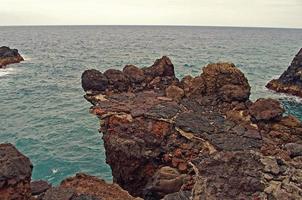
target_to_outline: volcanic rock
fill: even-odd
[[[12,144],[0,144],[0,200],[28,200],[31,196],[31,190],[30,186],[32,169],[33,167],[29,159],[18,151]]]
[[[100,72],[94,69],[90,69],[92,70],[86,70],[82,75],[82,86],[85,91],[104,91],[106,90],[108,85],[108,81],[107,77]]]
[[[19,54],[17,49],[10,49],[9,47],[3,46],[1,47],[0,48],[0,68],[5,67],[7,65],[15,63],[20,63],[18,62],[24,61],[23,57]]]
[[[65,191],[69,190],[73,191],[76,198],[72,198],[72,200],[84,200],[88,199],[95,200],[139,200],[139,198],[135,198],[131,196],[125,191],[115,184],[109,184],[105,182],[105,181],[92,176],[87,175],[82,173],[78,173],[75,177],[68,178],[61,182],[60,189]]]
[[[51,183],[50,185],[47,181],[39,180],[40,181],[35,181],[31,182],[31,192],[33,196],[38,195],[44,194],[47,190],[51,188]]]
[[[297,55],[294,58],[291,64],[288,68],[278,79],[274,79],[269,82],[266,86],[268,88],[277,92],[287,93],[293,95],[299,96],[302,97],[302,48],[301,48]]]
[[[147,200],[162,199],[283,199],[300,199],[302,195],[301,181],[302,160],[299,151],[302,140],[302,123],[293,116],[283,116],[284,110],[278,101],[271,99],[261,99],[253,103],[249,99],[250,87],[244,74],[231,63],[224,63],[210,64],[203,68],[203,73],[196,77],[187,76],[179,82],[174,73],[174,67],[170,59],[164,57],[155,62],[151,67],[143,68],[144,78],[140,88],[130,76],[123,72],[124,76],[129,80],[128,89],[124,91],[113,89],[114,82],[110,82],[108,91],[102,91],[98,94],[86,93],[85,98],[93,104],[90,111],[99,117],[106,151],[106,161],[111,166],[114,182],[118,184],[132,195],[142,197]]]

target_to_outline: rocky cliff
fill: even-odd
[[[7,65],[15,63],[20,63],[18,62],[24,61],[23,57],[19,54],[17,49],[10,49],[9,47],[3,46],[1,47],[0,48],[0,68],[2,68],[6,66]]]
[[[145,199],[195,199],[302,199],[302,123],[293,116],[283,116],[284,110],[278,101],[271,99],[260,99],[255,102],[249,101],[250,87],[243,73],[231,63],[210,64],[203,68],[201,74],[196,77],[187,76],[180,80],[175,77],[174,66],[168,57],[159,58],[151,67],[140,68],[128,64],[122,71],[114,69],[107,70],[103,73],[96,70],[87,70],[82,75],[82,85],[86,93],[85,98],[92,103],[91,112],[99,117],[101,126],[100,130],[103,134],[107,162],[111,167],[115,183],[135,196],[139,196]]]
[[[266,86],[268,88],[274,90],[278,92],[286,93],[297,96],[302,97],[302,48],[294,58],[291,64],[288,68],[278,79],[274,79],[269,82]]]

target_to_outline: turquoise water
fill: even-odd
[[[213,27],[135,27],[103,26],[73,27],[0,27],[0,45],[5,45],[19,49],[20,53],[25,56],[26,61],[20,64],[12,65],[8,68],[0,71],[0,142],[10,142],[14,144],[31,159],[34,165],[33,179],[46,179],[55,184],[79,171],[83,171],[103,178],[110,181],[112,179],[110,169],[105,162],[105,155],[101,136],[98,132],[98,120],[88,112],[90,104],[84,100],[80,80],[81,74],[85,69],[94,68],[103,71],[112,67],[121,69],[125,64],[134,64],[142,67],[151,65],[155,59],[167,54],[175,65],[177,77],[181,77],[187,74],[196,75],[200,73],[201,67],[210,62],[225,61],[234,62],[246,75],[252,87],[252,99],[263,97],[273,97],[281,100],[288,112],[297,116],[302,120],[302,107],[299,99],[284,95],[276,94],[265,89],[264,85],[271,79],[281,74],[287,67],[294,56],[302,46],[302,29],[223,28]]]

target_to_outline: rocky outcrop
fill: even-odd
[[[29,159],[18,151],[13,145],[9,144],[0,144],[0,200],[26,200],[30,199],[31,195],[31,190],[30,186],[32,169],[32,165]]]
[[[106,161],[111,166],[114,181],[134,196],[139,196],[145,199],[238,199],[302,199],[302,159],[300,151],[302,143],[302,123],[293,116],[283,116],[284,110],[277,100],[269,99],[260,99],[254,103],[249,100],[250,87],[244,74],[231,63],[210,64],[203,68],[203,72],[197,77],[186,76],[180,82],[175,76],[173,64],[169,58],[163,57],[155,62],[152,66],[140,69],[134,66],[126,66],[123,71],[112,71],[104,73],[109,83],[96,88],[88,87],[90,82],[87,74],[90,70],[83,73],[82,80],[82,85],[86,92],[85,98],[92,103],[91,112],[99,117],[106,151]]]
[[[292,95],[296,95],[297,96],[302,97],[302,48],[294,58],[291,64],[288,68],[278,79],[274,79],[269,82],[266,86],[268,88],[276,91],[277,92],[287,93]]]
[[[23,57],[19,54],[17,49],[10,49],[9,47],[3,46],[1,47],[0,48],[0,68],[2,68],[6,66],[7,65],[15,63],[20,63],[18,62],[24,61]]]
[[[59,185],[61,186],[53,187],[45,181],[41,180],[31,182],[31,173],[33,167],[29,159],[22,154],[11,144],[0,144],[0,200],[140,200],[140,198],[135,198],[128,194],[128,192],[122,189],[117,184],[109,184],[102,180],[95,177],[79,173],[74,177],[68,178]]]

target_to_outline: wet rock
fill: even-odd
[[[0,48],[0,68],[2,68],[6,66],[7,65],[15,63],[20,63],[18,62],[24,61],[23,57],[19,54],[17,49],[10,49],[9,47],[3,46],[1,47]]]
[[[283,109],[278,101],[273,99],[259,99],[249,107],[249,110],[251,115],[256,121],[260,121],[265,120],[263,121],[276,120],[280,120],[284,111],[284,109]]]
[[[18,151],[12,144],[0,144],[0,194],[1,200],[13,200],[11,199],[20,200],[28,200],[31,196],[31,192],[30,185],[32,169],[33,167],[29,159]]]
[[[40,195],[44,193],[49,189],[51,188],[51,183],[50,185],[47,181],[39,180],[40,181],[35,181],[31,182],[30,187],[31,185],[31,192],[33,196],[38,195]]]
[[[97,70],[93,69],[89,70],[87,70],[83,73],[81,78],[82,80],[82,87],[84,90],[85,91],[104,91],[107,89],[108,85],[108,81],[107,77]]]
[[[166,88],[165,92],[167,97],[175,100],[178,101],[184,96],[184,90],[176,86],[172,85],[173,86],[168,86],[170,87]]]
[[[302,97],[302,48],[294,58],[291,64],[288,68],[278,79],[274,79],[269,82],[266,86],[268,88],[274,90],[278,92],[286,93]]]

